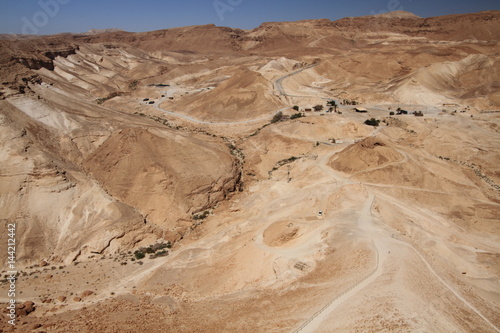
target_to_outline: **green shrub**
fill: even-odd
[[[145,255],[144,253],[139,251],[135,251],[134,254],[136,259],[142,259],[146,256]]]
[[[283,113],[280,111],[276,113],[273,117],[271,121],[271,123],[275,123],[281,121],[283,117]]]
[[[136,80],[132,81],[129,85],[129,89],[134,90],[136,89],[139,82],[138,80]]]
[[[100,98],[99,97],[96,101],[97,104],[102,104],[108,100],[118,96],[122,96],[124,94],[121,92],[114,92],[109,94],[108,95],[108,96]]]
[[[373,118],[367,120],[363,123],[370,126],[375,126],[375,127],[379,126],[380,120]]]
[[[149,257],[151,259],[157,259],[155,258],[167,256],[169,255],[169,252],[165,250],[160,250],[162,251],[157,252]]]
[[[209,215],[211,213],[207,210],[202,213],[193,214],[193,219],[196,220],[203,220],[207,218]]]

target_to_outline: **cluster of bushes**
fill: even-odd
[[[380,120],[373,118],[369,119],[368,119],[363,123],[370,126],[375,126],[375,127],[379,126],[380,122]]]
[[[240,160],[244,160],[245,158],[245,156],[242,150],[238,148],[231,143],[230,143],[227,145],[230,150],[231,155],[232,155],[240,159]]]
[[[337,104],[335,100],[330,100],[327,102],[327,106],[330,106],[329,110],[331,113],[334,109],[336,113],[337,111]]]
[[[132,81],[129,85],[129,89],[134,90],[136,89],[139,82],[138,80],[136,80]]]
[[[139,259],[143,259],[146,255],[147,254],[151,254],[150,259],[153,259],[159,257],[168,255],[168,251],[165,249],[169,249],[173,246],[172,245],[170,241],[165,242],[167,243],[158,243],[151,245],[147,247],[142,247],[135,251],[134,254],[135,258],[139,260]]]
[[[105,97],[104,98],[100,98],[96,100],[96,103],[100,105],[102,104],[109,99],[111,98]]]
[[[209,216],[210,212],[207,210],[205,210],[205,211],[201,213],[202,212],[194,214],[193,214],[192,218],[194,219],[192,220],[203,220],[207,218]]]
[[[286,119],[289,117],[285,117],[281,111],[279,111],[279,112],[275,114],[271,121],[271,124],[273,124]],[[305,117],[305,115],[303,113],[299,112],[290,116],[290,118],[291,120],[303,117]],[[300,110],[298,106],[295,106],[292,108],[296,111]],[[323,106],[319,105],[315,106],[317,107],[321,107],[322,110]],[[256,133],[252,134],[255,135]]]
[[[154,121],[161,123],[166,126],[170,127],[169,124],[168,120],[166,120],[166,119],[154,116],[146,116],[149,118]]]
[[[106,101],[115,97],[123,95],[123,93],[121,92],[112,92],[114,93],[110,93],[107,97],[99,98],[96,101],[97,104],[102,104]]]
[[[301,158],[301,157],[292,156],[292,157],[278,161],[275,167],[274,166],[271,172],[278,170],[278,168],[284,165],[289,164]]]
[[[293,156],[287,159],[281,160],[278,163],[278,165],[282,166],[283,165],[291,163],[301,158],[299,157]]]
[[[300,113],[293,114],[290,118],[291,120],[303,117],[305,116],[303,114],[299,112]]]
[[[248,137],[252,137],[255,136],[260,133],[260,131],[271,124],[272,124],[288,119],[288,116],[284,117],[286,116],[280,111],[273,116],[273,117],[270,122],[270,123],[264,125],[248,136]],[[299,112],[298,113],[291,115],[289,119],[295,119],[303,117],[305,117],[305,115]],[[299,111],[299,107],[297,106],[292,107],[295,111]]]
[[[252,137],[258,135],[256,134],[260,133],[261,130],[270,125],[268,122],[267,124],[265,124],[261,127],[259,128],[254,132],[247,137]]]
[[[345,99],[341,101],[341,104],[344,105],[358,105],[359,103],[357,101],[353,100],[347,100]]]
[[[155,116],[151,116],[140,112],[134,112],[135,115],[137,115],[148,118],[154,121],[161,123],[166,126],[172,129],[179,130],[181,130],[185,128],[181,126],[175,126],[169,123],[168,120],[165,119],[160,117]]]
[[[283,113],[280,111],[276,113],[273,117],[271,121],[272,124],[273,122],[273,124],[278,122],[282,120],[283,118]]]

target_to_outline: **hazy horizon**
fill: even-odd
[[[0,0],[0,34],[35,34],[80,33],[95,29],[106,29],[113,28],[133,32],[151,31],[185,26],[211,24],[244,29],[252,29],[265,22],[274,21],[291,21],[323,18],[333,20],[349,17],[378,14],[398,10],[405,10],[419,16],[424,17],[458,14],[500,9],[499,1],[483,0],[474,2],[464,1],[459,2],[448,0],[438,2],[427,0],[383,0],[369,1],[365,0],[354,3],[345,0],[333,1],[322,0],[314,1],[293,0],[268,2],[261,0],[190,0],[181,2],[153,0],[138,2],[129,0],[121,1],[114,0],[104,1],[89,0],[84,2],[73,0],[42,0],[26,2],[19,2]]]

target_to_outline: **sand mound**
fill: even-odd
[[[67,161],[78,154],[68,152],[48,126],[33,120],[19,110],[4,101],[0,101],[1,108],[0,119],[0,173],[2,177],[2,186],[0,186],[0,202],[1,218],[17,225],[16,236],[16,259],[20,265],[37,263],[42,259],[60,260],[68,263],[82,255],[129,248],[134,244],[130,240],[135,236],[137,241],[141,240],[145,230],[142,216],[131,207],[110,196],[90,177],[77,166]],[[63,158],[57,155],[57,151],[69,154]],[[45,114],[43,119],[49,123],[50,115]],[[66,117],[66,130],[70,129],[69,121]],[[51,120],[55,122],[57,118]]]
[[[379,184],[383,187],[388,185],[408,189],[424,189],[435,192],[443,192],[451,194],[461,194],[468,193],[473,197],[479,198],[483,196],[482,190],[478,189],[474,179],[470,177],[470,171],[462,169],[456,165],[443,164],[441,161],[424,154],[415,158],[410,157],[408,152],[400,150],[375,137],[371,137],[352,145],[332,157],[329,164],[332,168],[349,174],[356,180],[371,184]],[[432,204],[434,199],[430,199],[429,204]],[[450,206],[443,205],[447,210]]]
[[[350,146],[339,153],[333,156],[329,163],[331,167],[337,170],[348,173],[354,173],[383,166],[392,163],[403,161],[404,157],[398,152],[395,149],[388,146],[381,140],[375,137],[370,137]]]
[[[277,110],[284,106],[277,97],[272,94],[273,90],[272,83],[265,79],[260,73],[246,69],[242,69],[235,72],[232,77],[221,84],[216,88],[209,92],[196,93],[185,96],[178,103],[174,103],[174,108],[195,117],[212,121],[241,121],[247,119],[254,119],[267,115],[271,115]]]
[[[282,246],[294,239],[298,236],[300,228],[291,221],[282,221],[274,223],[265,230],[263,235],[265,244],[272,247],[277,247]]]
[[[491,90],[493,82],[498,80],[498,72],[490,70],[495,62],[486,55],[470,55],[459,61],[452,62],[434,63],[427,67],[418,70],[406,79],[395,88],[393,95],[395,99],[408,104],[414,103],[423,105],[456,102],[461,98],[465,96],[475,96],[477,93],[477,89],[486,89]],[[475,84],[473,76],[480,77],[483,82],[481,85]],[[468,87],[464,92],[464,87]]]
[[[282,58],[272,60],[265,65],[261,67],[258,71],[262,73],[272,71],[278,71],[282,72],[291,71],[298,62],[294,60],[288,59],[284,57],[280,57]]]
[[[145,239],[153,240],[162,236],[161,228],[175,232],[163,234],[172,240],[191,223],[190,212],[210,206],[222,199],[234,188],[239,171],[226,145],[218,139],[200,135],[177,134],[142,118],[83,103],[65,94],[58,94],[55,89],[34,87],[44,98],[17,97],[2,102],[2,127],[0,145],[4,153],[0,156],[1,172],[4,176],[0,195],[5,199],[2,203],[3,218],[11,219],[19,225],[18,239],[21,244],[18,249],[18,259],[21,264],[46,258],[67,261],[92,253],[109,253],[130,248]],[[177,224],[179,219],[188,220],[182,227]],[[52,230],[47,236],[39,237],[46,230]]]
[[[283,57],[276,59],[270,61],[266,64],[257,70],[262,76],[269,80],[274,80],[290,72],[299,66],[300,62],[290,59]]]
[[[225,197],[228,192],[234,189],[237,170],[227,149],[215,141],[203,141],[202,138],[141,129],[126,129],[108,139],[83,165],[112,195],[137,208],[151,221],[163,227],[171,227],[175,225],[174,221],[181,217],[190,217],[185,213],[192,213],[207,208]]]

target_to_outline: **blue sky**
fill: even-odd
[[[0,33],[53,34],[63,32],[84,32],[90,29],[118,28],[133,32],[148,31],[191,25],[214,24],[218,26],[227,26],[235,28],[252,29],[264,22],[275,21],[288,21],[325,18],[334,20],[350,16],[361,16],[396,10],[406,10],[423,17],[475,12],[486,10],[500,10],[500,0],[361,0],[357,1],[341,0],[218,0],[48,0],[0,0]]]

